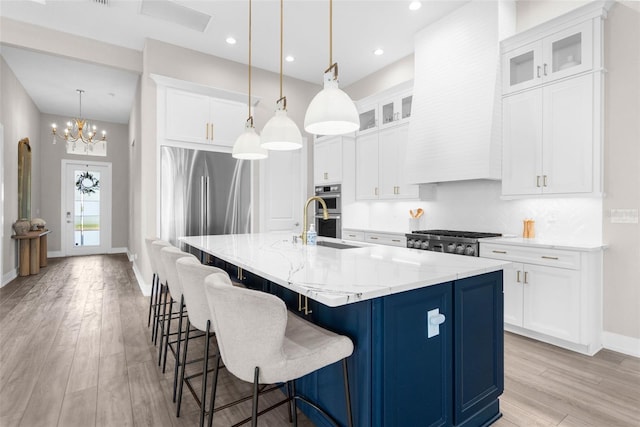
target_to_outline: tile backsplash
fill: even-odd
[[[343,208],[343,227],[395,232],[409,232],[409,210],[421,208],[425,211],[420,226],[424,229],[448,229],[489,232],[498,232],[505,234],[522,235],[523,219],[534,219],[536,236],[543,239],[593,241],[598,242],[602,241],[602,199],[594,198],[559,198],[555,197],[508,200],[500,199],[501,183],[497,181],[478,180],[437,184],[436,197],[430,201],[405,201],[345,202]]]

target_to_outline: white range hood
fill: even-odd
[[[513,34],[515,27],[515,6],[513,2],[476,1],[468,3],[415,35],[415,70],[412,115],[409,128],[409,142],[407,152],[407,167],[409,181],[413,183],[428,183],[478,179],[501,179],[501,114],[500,51],[499,40]]]

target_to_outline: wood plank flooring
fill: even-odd
[[[147,321],[148,299],[141,294],[129,263],[124,255],[109,255],[52,259],[39,275],[18,278],[0,290],[0,427],[28,426],[193,426],[198,424],[198,409],[189,392],[185,389],[181,418],[176,418],[172,398],[173,364],[169,356],[165,375],[157,365],[157,350],[151,342]],[[640,359],[604,350],[592,358],[511,334],[505,334],[505,391],[500,400],[503,416],[493,425],[500,427],[526,426],[611,427],[640,426]],[[225,402],[250,393],[251,385],[237,380],[222,370],[219,388],[220,401]],[[249,415],[249,402],[215,414],[215,426],[226,426]],[[259,426],[284,426],[289,425],[285,406],[261,418]],[[191,358],[202,354],[202,346],[190,345]],[[262,399],[266,406],[281,397],[273,394]],[[302,415],[299,424],[305,427],[313,425]]]

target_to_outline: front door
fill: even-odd
[[[111,163],[101,162],[82,162],[62,160],[62,228],[63,232],[62,243],[62,250],[66,256],[78,255],[101,254],[111,252]]]

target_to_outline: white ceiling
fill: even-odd
[[[98,4],[106,0],[0,0],[0,16],[142,51],[146,37],[185,47],[246,64],[248,59],[248,0],[181,0],[174,3],[213,16],[203,33],[178,24],[140,14],[141,0],[108,0],[108,6]],[[468,1],[423,0],[423,7],[417,11],[409,11],[409,0],[333,0],[333,60],[339,62],[341,86],[346,86],[412,53],[415,33]],[[83,115],[91,119],[127,123],[138,76],[123,71],[4,46],[0,52],[41,111],[61,115],[77,115],[78,107],[76,89],[81,88],[87,92],[83,97]],[[283,71],[286,75],[317,84],[321,84],[322,74],[329,63],[329,2],[325,0],[286,0],[284,6],[284,53],[296,57],[294,62],[285,62]],[[253,0],[253,66],[275,72],[279,71],[279,0]],[[234,46],[224,42],[229,35],[238,39]],[[372,52],[377,48],[385,49],[383,55],[375,56]]]

